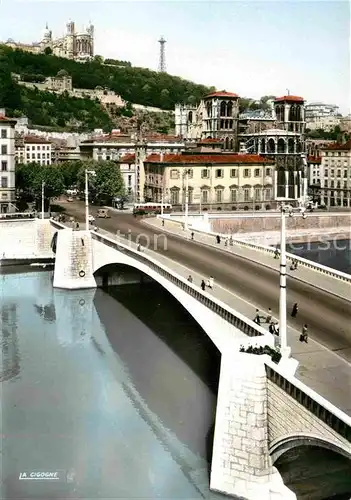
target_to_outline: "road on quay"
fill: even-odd
[[[213,275],[217,283],[232,291],[246,300],[254,304],[260,304],[261,308],[266,310],[270,307],[275,317],[279,316],[279,275],[277,270],[268,268],[260,264],[232,254],[228,254],[195,241],[185,241],[181,237],[167,233],[144,224],[131,215],[110,211],[111,219],[96,219],[96,225],[101,228],[114,234],[119,231],[120,235],[133,240],[137,237],[139,242],[143,245],[142,235],[153,243],[154,235],[166,234],[168,247],[164,249],[163,238],[159,238],[158,247],[152,249],[204,276],[204,280]],[[351,362],[351,313],[350,302],[288,276],[287,281],[287,295],[288,311],[296,301],[300,305],[298,317],[293,319],[288,317],[288,323],[300,331],[304,323],[308,324],[310,337],[319,342],[349,362]],[[83,202],[61,203],[67,214],[81,222],[85,220]],[[251,320],[256,313],[253,308]],[[95,214],[96,210],[92,209],[91,213]],[[342,385],[348,382],[340,381]]]

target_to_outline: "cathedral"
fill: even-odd
[[[305,102],[302,97],[290,95],[275,98],[271,101],[269,110],[258,110],[239,113],[239,107],[240,97],[235,93],[224,91],[215,91],[205,96],[197,106],[190,106],[179,104],[175,106],[175,120],[176,134],[189,142],[200,140],[218,140],[222,145],[222,152],[246,152],[250,154],[257,154],[274,160],[276,166],[275,175],[275,183],[278,197],[296,199],[307,194],[307,166],[305,152]]]
[[[61,38],[53,38],[51,29],[50,31],[47,25],[42,37],[41,41],[30,44],[17,43],[11,39],[6,42],[5,45],[12,48],[34,53],[43,53],[45,49],[50,48],[53,55],[83,62],[91,59],[94,55],[94,26],[91,24],[84,30],[77,32],[75,26],[75,22],[69,21],[66,26],[66,34]]]

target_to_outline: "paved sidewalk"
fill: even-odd
[[[351,416],[351,406],[350,389],[351,385],[350,370],[350,364],[345,360],[322,345],[310,338],[308,344],[298,342],[300,331],[295,329],[292,323],[288,328],[288,342],[292,349],[292,356],[300,362],[296,376],[300,380],[347,414]],[[214,290],[206,292],[252,320],[259,305],[248,302],[234,293],[215,283]],[[143,251],[181,276],[187,279],[190,273],[194,284],[200,286],[203,276],[175,261],[148,249]],[[114,235],[99,228],[99,233],[104,234],[113,239],[117,239]],[[260,310],[261,316],[266,316],[267,311]],[[133,249],[135,243],[129,242]],[[269,325],[261,324],[265,328]],[[123,243],[127,241],[122,238]]]
[[[297,279],[305,282],[347,300],[351,301],[351,285],[346,282],[321,273],[321,272],[301,266],[295,271],[290,271],[288,260],[287,274]],[[194,240],[213,247],[221,249],[242,257],[256,262],[279,271],[280,260],[267,253],[235,243],[231,246],[224,246],[224,238],[221,238],[221,244],[217,244],[213,235],[208,235],[194,231]],[[171,221],[166,221],[163,227],[161,219],[152,218],[144,221],[145,224],[152,226],[163,231],[181,236],[185,239],[190,239],[191,230],[183,230],[180,225]]]

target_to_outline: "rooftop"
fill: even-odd
[[[221,90],[223,91],[215,91],[208,94],[204,97],[205,99],[210,98],[216,97],[223,98],[237,98],[239,97],[238,94],[225,91],[226,90]]]
[[[325,151],[335,150],[338,151],[351,151],[351,140],[350,140],[343,144],[338,143],[329,145],[322,149]]]
[[[275,102],[304,102],[304,98],[299,96],[290,95],[286,95],[284,96],[275,98]]]
[[[29,144],[51,144],[51,142],[42,137],[36,136],[24,136],[23,139],[24,143]]]
[[[6,122],[9,123],[15,123],[18,121],[16,120],[8,117],[3,114],[0,114],[0,121],[4,123]]]
[[[310,155],[307,157],[307,161],[310,163],[316,163],[320,164],[321,162],[321,157],[317,156],[314,156]]]
[[[204,138],[206,139],[202,139],[198,141],[197,140],[197,144],[223,144],[224,141],[220,139],[212,138]]]
[[[150,154],[144,162],[153,163],[184,164],[182,165],[193,164],[199,164],[197,165],[209,164],[273,164],[273,161],[259,155],[245,154],[225,154],[221,153],[217,154],[210,154],[206,153],[202,154],[196,153],[198,154],[165,154],[161,160],[162,155],[158,154]]]

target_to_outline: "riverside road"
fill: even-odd
[[[96,225],[101,228],[114,234],[119,230],[121,236],[125,236],[134,241],[138,236],[138,241],[143,245],[143,236],[152,243],[155,235],[167,235],[167,249],[163,244],[163,238],[159,238],[158,247],[153,250],[167,257],[184,265],[207,278],[212,275],[217,283],[254,304],[258,304],[267,311],[270,306],[274,315],[278,317],[279,301],[279,275],[277,271],[235,255],[209,247],[195,241],[185,241],[180,237],[149,226],[136,219],[130,214],[119,213],[111,211],[109,219],[98,219]],[[288,276],[287,281],[287,295],[289,309],[296,301],[299,305],[299,313],[297,318],[288,318],[289,323],[299,330],[304,324],[308,324],[310,337],[316,340],[348,361],[351,362],[351,315],[350,302]],[[84,221],[84,204],[77,202],[63,205],[68,214],[80,222]],[[256,312],[253,308],[251,320]],[[92,209],[90,213],[95,214],[96,210]]]

